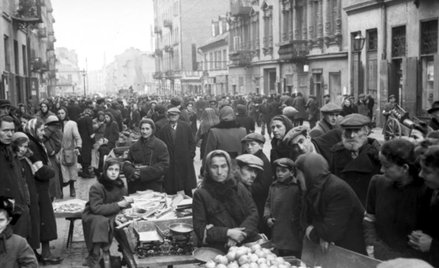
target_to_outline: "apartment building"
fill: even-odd
[[[206,0],[154,0],[154,20],[155,50],[154,54],[156,62],[156,70],[154,77],[159,83],[159,90],[160,94],[179,94],[188,93],[197,94],[202,92],[202,76],[203,72],[199,70],[198,64],[200,57],[198,47],[206,42],[211,35],[211,31],[210,27],[212,18],[216,17],[221,14],[225,14],[229,7],[228,1]]]
[[[13,104],[24,103],[31,103],[36,104],[41,98],[45,98],[53,92],[56,82],[56,72],[55,65],[56,59],[54,49],[55,38],[53,28],[54,19],[52,13],[53,11],[50,0],[22,0],[16,1],[0,0],[0,10],[2,13],[0,33],[3,37],[3,48],[0,52],[0,69],[1,73],[0,94],[0,98],[8,98]]]

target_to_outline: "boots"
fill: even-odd
[[[70,187],[70,196],[72,197],[76,197],[76,193],[74,185],[74,181],[70,181],[69,185]]]

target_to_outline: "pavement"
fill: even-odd
[[[62,256],[64,260],[60,265],[49,265],[44,267],[56,268],[54,267],[72,267],[77,268],[84,267],[82,264],[87,255],[87,251],[84,240],[81,221],[76,219],[75,223],[73,237],[73,242],[71,247],[67,248],[66,247],[69,225],[69,221],[63,218],[57,218],[57,227],[58,239],[51,242],[52,252],[57,256]],[[84,200],[88,200],[89,187],[96,182],[96,178],[87,179],[79,178],[75,185],[77,197],[76,198]],[[370,136],[382,142],[384,141],[381,128],[374,128]],[[269,157],[270,155],[271,145],[269,136],[266,133],[266,142],[264,146],[264,153]],[[194,161],[195,169],[198,175],[201,165],[199,154],[199,148],[197,148],[197,154]],[[72,199],[69,194],[69,187],[65,187],[63,192],[65,198],[62,200],[67,200]],[[112,255],[119,255],[113,242],[113,245],[111,249]],[[193,265],[180,265],[179,268],[188,267],[193,267]],[[256,132],[260,133],[260,128],[256,127]]]

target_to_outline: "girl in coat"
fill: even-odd
[[[272,229],[272,241],[278,251],[278,256],[288,256],[292,255],[297,257],[301,256],[302,237],[300,234],[300,216],[302,195],[302,191],[300,184],[295,176],[295,162],[288,158],[280,158],[274,162],[276,180],[270,187],[263,215],[268,227]]]
[[[133,201],[132,198],[124,197],[127,193],[124,183],[120,178],[120,163],[115,159],[110,158],[105,162],[102,175],[98,178],[98,182],[91,186],[89,193],[89,199],[82,215],[82,220],[84,236],[89,254],[87,258],[87,263],[89,267],[96,267],[100,259],[100,251],[103,250],[103,255],[104,263],[109,263],[109,249],[112,242],[115,218],[118,213],[123,209],[129,207]]]
[[[25,131],[29,139],[29,148],[34,154],[28,159],[30,159],[35,169],[36,186],[38,195],[38,199],[40,214],[40,241],[42,246],[41,255],[41,260],[43,264],[61,264],[62,258],[52,255],[49,242],[57,239],[57,227],[54,213],[52,205],[52,200],[49,193],[49,182],[55,175],[54,171],[49,165],[49,159],[43,142],[44,138],[44,133],[45,126],[42,120],[34,118],[29,121],[25,127]]]
[[[195,191],[193,199],[193,224],[199,245],[206,245],[223,250],[231,246],[254,241],[258,239],[258,232],[257,227],[259,219],[258,212],[250,193],[241,182],[237,182],[233,176],[231,159],[227,152],[220,150],[214,150],[207,155],[205,160],[204,177],[201,187]]]
[[[78,179],[78,175],[77,156],[79,155],[82,144],[82,140],[78,130],[77,123],[69,119],[67,109],[68,108],[62,107],[58,110],[58,117],[60,121],[62,132],[63,132],[61,148],[59,155],[61,166],[61,171],[63,179],[64,184],[70,186],[70,197],[76,197],[76,193],[74,183]],[[70,151],[73,155],[71,164],[64,161],[64,154]]]
[[[278,115],[273,117],[270,123],[270,128],[273,135],[271,142],[272,148],[270,154],[270,160],[273,166],[274,161],[280,158],[293,158],[293,154],[291,148],[288,147],[288,144],[283,141],[283,139],[289,130],[293,128],[293,124],[290,119],[284,115]]]

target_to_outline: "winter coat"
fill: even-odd
[[[166,193],[171,194],[175,194],[179,191],[184,190],[187,195],[192,195],[192,189],[196,187],[196,177],[193,162],[195,155],[195,149],[196,145],[192,130],[189,124],[180,120],[177,123],[175,130],[173,130],[169,124],[165,126],[157,133],[157,137],[161,139],[167,146],[170,162],[170,164],[166,174],[164,185]],[[174,137],[173,136],[172,131],[175,131]]]
[[[39,199],[40,221],[40,241],[43,242],[55,240],[57,239],[57,228],[56,221],[52,205],[52,201],[49,194],[49,181],[53,178],[55,174],[53,170],[49,165],[49,160],[44,146],[32,136],[28,134],[29,140],[29,148],[34,154],[29,158],[32,163],[34,163],[38,161],[42,161],[43,165],[35,174],[35,179],[37,191]]]
[[[82,143],[81,157],[83,162],[84,163],[90,165],[91,161],[91,150],[93,149],[94,139],[90,137],[94,133],[93,130],[93,125],[92,118],[88,115],[83,115],[78,121],[77,123],[78,127],[78,131],[81,137]]]
[[[293,107],[298,111],[295,115],[294,117],[296,120],[299,119],[307,119],[306,108],[306,104],[305,99],[301,96],[296,96],[293,101],[292,104]]]
[[[311,138],[315,138],[323,135],[330,131],[332,128],[333,130],[333,126],[328,123],[327,122],[323,117],[309,133],[309,136],[310,134]]]
[[[34,253],[31,247],[27,243],[26,239],[16,234],[13,234],[11,228],[7,227],[0,235],[0,243],[5,242],[6,253],[0,253],[0,267],[9,268],[38,268],[38,262]]]
[[[432,241],[430,249],[425,259],[429,262],[435,267],[439,267],[439,230],[437,226],[439,226],[439,197],[433,198],[434,191],[430,189],[425,189],[422,196],[419,214],[418,219],[418,226],[415,230],[420,230],[432,237]]]
[[[0,142],[0,168],[1,172],[0,181],[0,195],[3,196],[15,198],[15,207],[17,210],[22,212],[22,216],[18,220],[14,227],[14,233],[26,238],[29,236],[30,217],[29,212],[30,196],[27,184],[25,178],[21,174],[21,165],[18,159],[13,154],[10,145],[5,145]]]
[[[231,228],[244,227],[249,239],[254,238],[258,231],[257,228],[259,218],[257,210],[250,193],[242,183],[237,183],[235,190],[240,202],[235,206],[242,206],[243,210],[247,212],[247,215],[242,222],[236,222],[224,204],[224,203],[213,197],[211,193],[203,186],[195,191],[193,198],[193,221],[194,231],[198,239],[199,246],[206,245],[224,250],[228,239],[227,234],[227,230]],[[214,225],[210,229],[208,225]]]
[[[245,128],[247,134],[252,133],[255,131],[255,121],[250,117],[244,114],[245,115],[237,115],[236,118],[236,122],[241,126]]]
[[[90,187],[89,195],[89,199],[82,214],[82,221],[85,241],[89,252],[93,247],[93,243],[111,243],[112,239],[112,234],[114,227],[114,217],[122,210],[117,203],[122,200],[124,195],[126,195],[127,191],[125,187],[120,188],[118,187],[114,187],[110,190],[106,188],[101,183],[97,182]]]
[[[401,257],[406,258],[422,258],[421,252],[414,249],[409,245],[407,236],[418,227],[418,216],[420,208],[423,186],[422,181],[415,181],[402,187],[397,187],[394,182],[383,175],[375,175],[370,182],[367,196],[366,211],[368,218],[373,218],[374,222],[365,221],[365,239],[367,245],[374,245],[375,257],[381,260],[387,260]]]
[[[58,124],[54,125],[50,124],[46,126],[44,135],[45,137],[44,144],[52,166],[55,172],[54,178],[50,181],[49,192],[51,197],[61,198],[60,176],[61,172],[59,166],[59,162],[57,159],[57,155],[61,149],[61,144],[63,135],[61,130]]]
[[[300,224],[300,219],[302,192],[298,184],[292,181],[288,182],[280,182],[276,181],[270,186],[268,196],[265,204],[263,216],[265,222],[270,218],[275,218],[275,223],[271,230],[272,232],[271,240],[277,249],[297,251],[301,251],[302,238]]]
[[[110,148],[110,149],[114,148],[119,138],[119,132],[120,130],[117,123],[113,120],[105,124],[104,137],[104,138],[108,139],[108,145]]]
[[[370,181],[373,176],[380,173],[381,165],[378,158],[379,148],[379,144],[375,139],[369,138],[366,144],[361,147],[357,158],[353,159],[351,155],[351,152],[346,149],[341,142],[335,145],[332,149],[332,153],[330,161],[330,169],[332,173],[347,182],[352,188],[362,203],[365,204],[368,186]]]
[[[226,151],[233,158],[241,154],[243,150],[241,141],[247,134],[247,133],[244,127],[240,127],[235,121],[229,121],[227,122],[223,121],[218,124],[214,126],[209,130],[205,149],[203,158],[212,151],[218,149]]]
[[[128,193],[134,193],[137,191],[143,191],[149,189],[156,191],[162,192],[163,190],[164,177],[169,167],[170,160],[168,150],[166,144],[161,140],[154,136],[152,136],[146,140],[141,138],[129,148],[127,162],[124,163],[123,168],[124,173],[127,179],[128,189]],[[135,179],[134,175],[135,169],[135,165],[144,165],[140,169],[140,179]]]
[[[62,149],[73,149],[77,147],[81,148],[82,146],[82,140],[80,135],[78,129],[77,123],[71,120],[68,120],[64,122],[63,132],[62,145]]]

